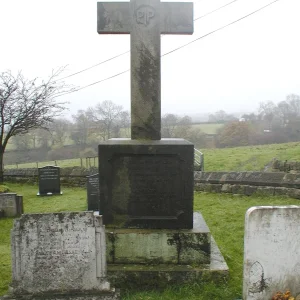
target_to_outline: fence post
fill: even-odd
[[[38,162],[36,162],[37,167],[38,169]]]
[[[81,169],[83,166],[83,162],[81,157],[80,159],[80,163]]]

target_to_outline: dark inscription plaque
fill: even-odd
[[[87,177],[87,202],[88,210],[98,211],[99,209],[99,173],[88,176]]]
[[[60,189],[60,168],[55,166],[47,166],[38,169],[39,190],[38,196],[39,195],[45,195],[62,194],[61,190]]]
[[[128,200],[124,208],[127,211],[130,218],[135,219],[139,218],[152,219],[175,218],[180,212],[180,208],[177,200],[180,196],[175,183],[180,179],[178,156],[161,155],[159,156],[153,155],[136,155],[134,156],[124,156],[115,160],[113,170],[114,177],[122,187],[122,180],[126,186],[129,182],[130,193],[128,195]],[[113,194],[113,203],[120,204],[124,198],[124,194],[121,190],[127,190],[125,185],[122,189],[118,188],[116,193]],[[124,180],[124,175],[129,180]],[[118,210],[121,207],[114,207]],[[119,169],[122,165],[124,169]]]
[[[193,224],[193,157],[194,151],[193,144],[182,139],[166,139],[159,141],[140,141],[124,139],[113,139],[99,144],[99,171],[100,197],[100,211],[103,215],[105,224],[110,224],[124,228],[166,228],[183,229],[192,228]]]

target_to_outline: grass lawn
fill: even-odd
[[[177,300],[181,299],[202,300],[212,299],[221,300],[231,300],[241,298],[242,288],[243,250],[244,218],[245,213],[248,208],[252,206],[263,205],[298,205],[300,200],[279,197],[237,196],[226,194],[220,194],[200,193],[196,192],[194,200],[194,210],[201,211],[230,269],[230,278],[228,282],[216,285],[212,283],[183,285],[179,286],[171,286],[167,289],[162,291],[122,291],[122,299],[131,300],[171,299]],[[12,184],[8,184],[12,191],[16,192],[24,197],[24,209],[26,213],[71,211],[81,211],[86,209],[86,190],[79,188],[62,188],[64,193],[62,196],[42,197],[36,197],[37,186]],[[0,296],[7,292],[8,285],[11,280],[11,271],[9,233],[13,223],[13,219],[8,218],[0,220]]]
[[[284,161],[284,160],[295,161],[300,161],[300,142],[294,142],[291,143],[252,146],[231,148],[215,149],[200,149],[204,154],[204,171],[261,171],[274,158]]]

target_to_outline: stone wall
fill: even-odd
[[[300,199],[300,173],[298,174],[278,172],[204,172],[196,171],[194,174],[194,186],[195,191],[201,191],[221,193],[229,193],[236,194],[251,195],[255,193],[259,194],[272,196],[277,195],[286,195],[295,198]],[[98,168],[85,169],[79,167],[61,168],[61,184],[65,185],[86,187],[86,176],[93,174],[98,173]],[[10,169],[4,171],[5,181],[30,183],[37,182],[38,178],[38,169],[34,168],[35,169]]]
[[[61,184],[68,186],[68,185],[73,186],[77,186],[86,187],[86,176],[98,173],[98,169],[94,167],[94,168],[87,169],[79,167],[69,167],[67,168],[60,168],[60,174]],[[19,169],[8,169],[4,171],[4,178],[6,182],[31,183],[38,183],[38,168],[33,168],[23,169],[17,168]]]
[[[294,161],[282,161],[275,159],[274,159],[272,163],[272,170],[276,171],[287,172],[300,172],[300,162]]]
[[[271,173],[263,172],[195,172],[194,176],[195,182],[195,191],[201,191],[223,193],[241,194],[249,196],[255,193],[257,194],[270,196],[279,195],[285,195],[294,198],[300,199],[300,174],[296,174],[277,172],[269,172]]]

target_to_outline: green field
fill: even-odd
[[[212,149],[200,149],[204,156],[204,171],[260,171],[275,158],[282,160],[289,160],[300,161],[300,142],[295,142],[293,143],[277,144],[256,146],[238,147],[234,148]],[[60,160],[44,162],[38,162],[39,167],[56,164],[61,167],[81,166],[81,162],[80,157],[76,159]],[[83,167],[94,166],[98,165],[98,158],[89,160],[83,159],[82,160]],[[23,164],[18,164],[18,168],[36,168],[38,163],[25,163]],[[16,165],[5,165],[5,168],[16,168]]]
[[[199,129],[204,133],[209,134],[216,134],[217,130],[222,127],[224,126],[224,124],[214,123],[204,123],[200,124],[192,124],[192,128]]]
[[[266,165],[270,163],[273,158],[276,158],[280,160],[296,161],[300,161],[300,142],[295,142],[293,143],[278,144],[254,146],[219,149],[205,149],[201,150],[204,154],[204,170],[207,171],[262,171]]]
[[[166,300],[164,299],[175,300],[183,299],[200,300],[214,299],[231,300],[241,298],[242,290],[243,248],[244,220],[244,216],[247,209],[252,206],[263,205],[296,205],[300,203],[296,199],[277,197],[241,196],[237,197],[232,195],[226,194],[195,193],[194,202],[194,210],[202,213],[230,269],[230,277],[229,281],[217,285],[209,282],[202,284],[195,283],[187,285],[171,286],[167,289],[162,291],[157,290],[153,291],[122,290],[122,299],[131,300]],[[60,212],[63,211],[81,211],[86,209],[86,190],[79,188],[62,188],[64,193],[62,196],[42,197],[37,197],[36,193],[39,188],[35,185],[20,185],[7,183],[11,190],[23,195],[24,199],[24,209],[26,213]],[[9,234],[13,223],[13,218],[0,219],[0,295],[6,294],[10,280],[11,282],[11,267]]]

